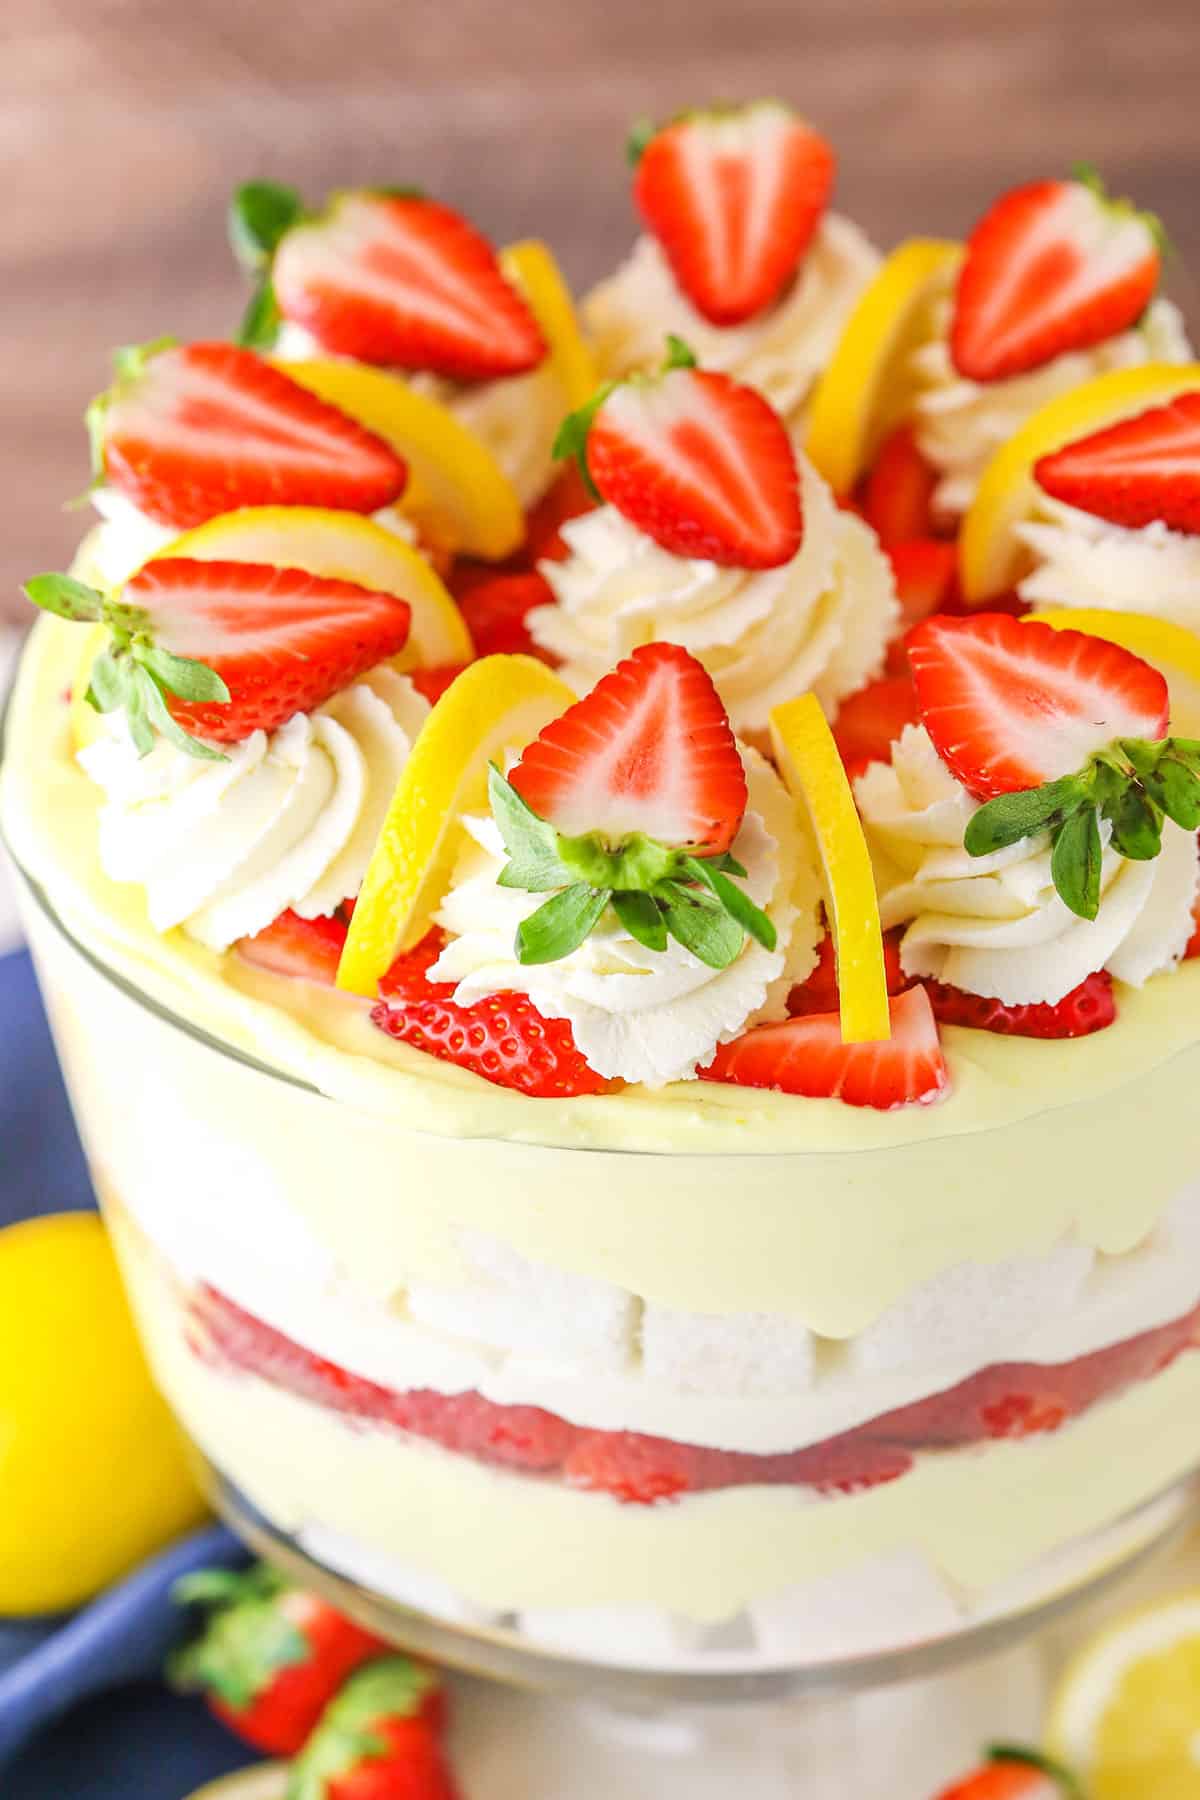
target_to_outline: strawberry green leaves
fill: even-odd
[[[106,713],[124,710],[133,743],[143,757],[153,749],[158,733],[194,758],[225,761],[222,751],[186,732],[172,716],[166,699],[169,694],[191,703],[228,704],[231,694],[221,675],[204,663],[181,657],[155,644],[146,629],[149,620],[140,610],[111,600],[90,587],[64,574],[50,573],[32,577],[23,590],[37,607],[74,623],[102,623],[110,627],[110,644],[94,661],[86,698],[95,711]]]
[[[500,885],[553,895],[518,926],[516,942],[517,959],[524,965],[554,962],[570,954],[588,938],[610,905],[625,931],[645,948],[661,954],[674,939],[706,965],[719,971],[737,959],[748,936],[772,951],[777,937],[772,922],[730,877],[744,877],[747,871],[728,854],[706,860],[670,847],[635,831],[611,848],[596,834],[567,837],[534,812],[493,764],[489,772],[489,794],[493,815],[510,858],[498,878]]]
[[[288,231],[306,217],[303,200],[295,189],[274,183],[254,182],[242,184],[235,192],[229,209],[228,226],[230,243],[239,264],[254,278],[255,285],[240,324],[237,340],[245,348],[268,349],[275,343],[282,321],[271,278],[271,266],[276,249]]]
[[[1169,819],[1188,832],[1200,828],[1200,741],[1168,737],[1159,740],[1121,739],[1091,758],[1083,770],[1039,787],[1000,795],[979,808],[968,824],[963,843],[971,856],[986,856],[1046,830],[1051,835],[1051,874],[1057,892],[1073,913],[1086,920],[1095,920],[1099,907],[1105,824],[1112,849],[1129,860],[1150,861],[1160,853],[1164,819]]]

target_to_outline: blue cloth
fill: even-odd
[[[245,1559],[229,1534],[217,1526],[174,1546],[110,1593],[72,1617],[51,1621],[0,1621],[0,1795],[10,1800],[180,1800],[195,1787],[254,1760],[252,1753],[212,1719],[200,1700],[171,1695],[157,1678],[167,1651],[184,1624],[168,1597],[172,1581],[189,1569]],[[18,952],[0,958],[0,1226],[31,1215],[93,1207],[91,1188],[28,957]]]

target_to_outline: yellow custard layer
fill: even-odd
[[[943,1104],[882,1115],[838,1104],[698,1083],[551,1104],[518,1096],[387,1039],[347,997],[275,978],[149,926],[140,890],[108,882],[96,864],[96,793],[72,758],[65,696],[80,649],[79,630],[48,619],[35,629],[12,706],[0,801],[0,822],[17,859],[89,954],[176,1017],[350,1108],[338,1114],[301,1088],[257,1074],[160,1022],[87,970],[45,919],[33,929],[96,1169],[124,1190],[111,1108],[134,1070],[186,1106],[196,1156],[216,1129],[258,1164],[353,1276],[386,1293],[402,1273],[450,1282],[462,1274],[455,1233],[464,1225],[492,1234],[532,1259],[607,1280],[663,1304],[697,1311],[785,1311],[834,1338],[858,1332],[921,1281],[957,1263],[1042,1253],[1067,1236],[1117,1254],[1141,1241],[1197,1166],[1192,1110],[1200,1073],[1200,962],[1120,996],[1118,1024],[1078,1043],[1036,1043],[953,1029],[945,1032],[952,1090]],[[153,1129],[154,1112],[143,1104],[138,1129]]]
[[[113,1219],[125,1270],[158,1380],[195,1441],[275,1526],[292,1533],[314,1524],[442,1580],[485,1609],[652,1606],[702,1621],[720,1621],[761,1597],[895,1551],[916,1551],[966,1599],[1017,1575],[1058,1547],[1111,1524],[1191,1470],[1198,1460],[1194,1436],[1177,1428],[1200,1407],[1200,1355],[1193,1353],[1051,1436],[926,1455],[902,1478],[858,1495],[825,1499],[782,1488],[748,1487],[642,1508],[533,1477],[508,1474],[383,1431],[357,1428],[256,1378],[213,1371],[185,1345],[178,1301],[154,1256],[119,1217]]]

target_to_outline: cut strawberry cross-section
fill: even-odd
[[[839,1013],[813,1014],[755,1027],[719,1049],[708,1067],[699,1071],[701,1079],[815,1098],[841,1099],[846,1104],[885,1110],[936,1101],[946,1087],[948,1076],[935,1019],[924,987],[915,986],[889,1000],[891,1037],[878,1043],[844,1044]]]
[[[88,699],[99,711],[125,710],[136,746],[144,753],[153,747],[156,730],[196,756],[214,756],[211,744],[239,742],[258,729],[271,732],[296,713],[310,711],[405,646],[412,608],[392,594],[373,592],[354,583],[266,565],[165,557],[150,560],[113,601],[65,575],[42,575],[28,582],[25,592],[35,604],[75,621],[104,622],[111,631],[110,648],[93,663]]]
[[[369,363],[410,370],[427,370],[462,382],[515,375],[538,366],[547,350],[532,310],[505,276],[487,239],[451,208],[412,192],[353,190],[334,195],[321,215],[305,215],[297,195],[253,183],[234,196],[234,244],[261,284],[243,330],[253,341],[270,342],[281,318],[306,328],[325,350]]]
[[[1132,328],[1150,303],[1159,282],[1161,259],[1158,223],[1128,203],[1112,201],[1093,174],[1082,179],[1040,181],[1016,189],[1002,197],[972,231],[959,279],[951,330],[951,353],[958,373],[979,383],[1001,380],[1035,369],[1063,354],[1088,348]]]
[[[1105,837],[1118,854],[1141,862],[1159,855],[1165,819],[1189,833],[1200,827],[1200,742],[1165,736],[1170,719],[1165,677],[1131,651],[1104,638],[999,614],[981,614],[969,619],[931,617],[909,634],[907,644],[921,718],[942,761],[967,789],[988,800],[968,822],[963,843],[970,854],[984,857],[1043,831],[1051,835],[1051,875],[1060,898],[1081,918],[1093,920],[1099,909]]]
[[[1108,427],[1041,458],[1033,470],[1039,486],[1053,498],[1123,527],[1138,528],[1159,521],[1180,532],[1200,535],[1200,392],[1191,392]]]
[[[174,344],[168,341],[118,353],[116,384],[91,404],[88,415],[96,472],[155,521],[184,529],[233,509],[272,503],[315,506],[369,514],[395,501],[405,487],[408,472],[402,458],[383,440],[246,348],[222,343]]]
[[[667,363],[657,377],[637,376],[622,384],[605,386],[587,405],[566,419],[554,448],[557,456],[575,455],[592,488],[650,538],[674,554],[736,567],[771,568],[790,562],[801,546],[803,523],[796,456],[784,424],[763,396],[724,374],[696,369],[691,352],[677,339],[669,338]]]
[[[797,271],[825,211],[833,185],[836,159],[828,143],[790,109],[773,101],[688,113],[655,132],[636,131],[630,147],[637,160],[633,197],[647,225],[658,240],[684,293],[707,320],[719,326],[739,325],[772,305]]]

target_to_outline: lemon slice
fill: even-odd
[[[495,655],[472,663],[446,690],[424,724],[401,775],[364,878],[336,979],[341,988],[370,998],[397,953],[421,940],[445,888],[461,841],[460,819],[466,813],[487,810],[487,765],[510,748],[522,748],[574,701],[574,693],[542,663],[524,655]]]
[[[551,250],[540,240],[525,240],[502,249],[499,259],[504,275],[520,291],[540,327],[548,349],[551,367],[562,391],[564,415],[584,404],[595,393],[599,379],[592,354],[580,330],[570,292]]]
[[[315,359],[279,364],[292,380],[334,405],[388,442],[406,460],[410,479],[398,507],[437,549],[487,560],[502,560],[520,546],[526,530],[519,496],[489,448],[456,417],[450,408],[396,375],[371,366],[340,359]]]
[[[280,1761],[251,1766],[193,1791],[187,1800],[285,1800],[289,1773],[288,1765]]]
[[[1072,442],[1200,386],[1200,365],[1151,364],[1108,372],[1053,400],[1035,414],[998,450],[987,467],[963,523],[960,545],[960,578],[966,603],[977,605],[1015,586],[1030,568],[1030,554],[1015,536],[1015,529],[1035,513],[1039,494],[1033,471],[1038,459]]]
[[[253,562],[296,568],[317,576],[346,580],[405,599],[412,608],[411,635],[393,665],[401,670],[463,663],[473,656],[473,644],[461,612],[425,557],[371,520],[354,513],[313,508],[279,506],[245,509],[217,516],[169,543],[157,556]]]
[[[1156,1603],[1115,1623],[1081,1651],[1065,1672],[1051,1704],[1047,1739],[1052,1753],[1075,1770],[1091,1800],[1195,1800],[1200,1793],[1200,1592],[1193,1591]]]
[[[793,796],[804,808],[816,845],[825,879],[826,901],[836,952],[843,1043],[875,1042],[889,1039],[891,1031],[883,945],[876,886],[864,832],[832,733],[814,695],[806,694],[776,707],[769,718],[774,756]]]
[[[946,290],[961,255],[960,245],[944,240],[912,239],[900,245],[886,260],[855,306],[814,394],[810,409],[806,448],[809,458],[839,496],[849,495],[868,468],[886,434],[908,416],[918,387],[911,370],[912,354],[931,336],[933,307]]]

